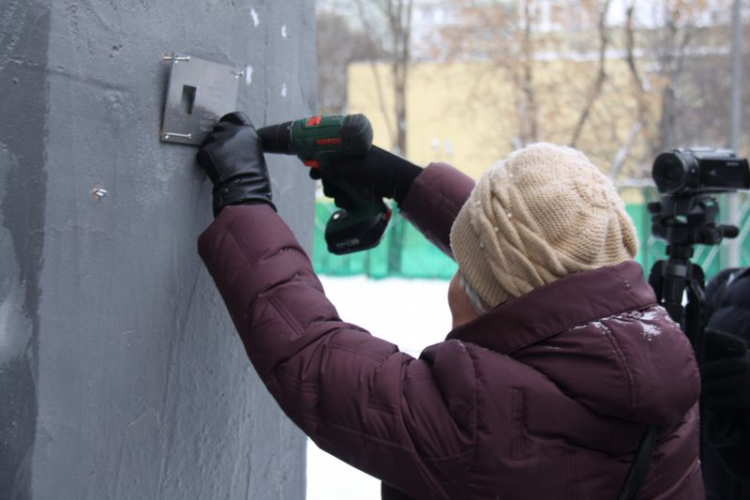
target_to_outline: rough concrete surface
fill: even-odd
[[[174,51],[245,69],[237,103],[259,126],[296,118],[315,112],[314,0],[1,0],[0,9],[0,349],[0,499],[304,499],[304,437],[281,413],[249,364],[222,302],[196,253],[196,238],[211,221],[210,185],[194,163],[195,148],[161,143],[158,137],[168,69],[161,56]],[[309,251],[312,244],[314,187],[294,158],[270,157],[276,207]],[[106,190],[106,196],[94,196],[95,189]]]

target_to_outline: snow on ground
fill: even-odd
[[[363,277],[339,278],[320,276],[326,295],[336,307],[341,318],[366,329],[375,336],[383,338],[398,345],[401,350],[417,357],[423,348],[443,340],[450,330],[451,318],[447,302],[448,281],[395,279],[371,280]],[[380,482],[320,450],[312,441],[308,441],[307,454],[307,500],[380,500]]]

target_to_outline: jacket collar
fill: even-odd
[[[504,303],[483,315],[451,331],[446,338],[473,343],[500,353],[510,354],[576,326],[623,312],[645,308],[656,303],[655,294],[645,279],[640,265],[634,261],[627,261],[620,264],[576,273],[534,290],[523,296]]]

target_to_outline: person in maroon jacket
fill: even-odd
[[[545,144],[528,145],[488,170],[477,183],[446,164],[433,164],[423,169],[378,148],[361,159],[342,162],[320,172],[322,178],[365,182],[377,196],[394,198],[404,216],[458,263],[459,270],[449,286],[449,302],[455,325],[443,342],[427,347],[417,360],[360,327],[344,322],[327,298],[309,259],[273,206],[269,177],[255,130],[244,114],[225,116],[197,156],[213,182],[215,220],[199,239],[199,252],[222,295],[253,366],[286,415],[328,453],[383,481],[383,499],[620,499],[645,431],[658,428],[653,455],[646,454],[645,480],[639,486],[638,499],[696,499],[704,497],[699,460],[698,417],[699,375],[690,343],[657,301],[633,257],[638,247],[634,229],[611,182],[577,150]]]

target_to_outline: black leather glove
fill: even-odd
[[[243,112],[233,112],[222,117],[197,154],[197,161],[206,172],[214,185],[213,194],[213,210],[215,218],[226,205],[265,203],[275,209],[272,199],[270,180],[260,141],[250,119]]]
[[[403,202],[413,182],[423,169],[400,157],[375,146],[363,157],[347,158],[325,165],[320,169],[311,169],[310,176],[314,179],[322,179],[324,192],[329,197],[334,199],[337,205],[343,208],[347,208],[346,198],[335,183],[342,181],[360,184],[380,198],[393,198],[399,205]]]
[[[705,362],[700,368],[702,382],[701,403],[704,408],[713,409],[741,409],[750,410],[750,359],[747,354],[747,345],[743,339],[727,333],[715,331],[707,331],[704,337],[704,356]]]

